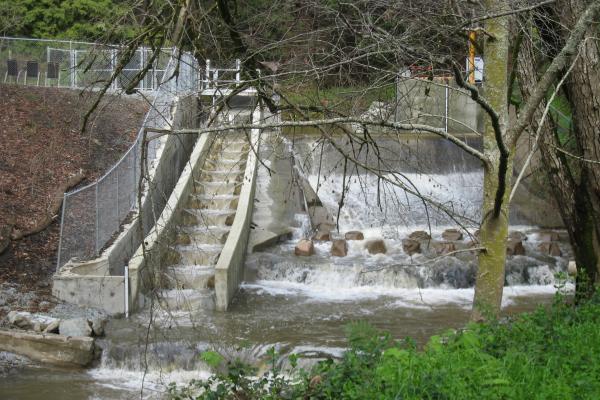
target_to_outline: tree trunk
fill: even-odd
[[[600,61],[600,43],[597,26],[593,25],[587,29],[584,41],[579,50],[579,57],[567,81],[566,91],[572,110],[572,119],[583,159],[600,161],[600,69],[597,65]],[[574,251],[579,252],[578,269],[585,270],[589,284],[596,286],[600,285],[600,244],[598,239],[600,235],[600,167],[599,163],[580,162],[582,172],[580,189],[582,193],[577,193],[581,198],[577,212],[576,241],[574,245]],[[586,0],[559,0],[556,5],[561,24],[569,29],[575,25],[581,14],[592,1]],[[593,293],[593,289],[587,288],[588,293]]]
[[[482,223],[480,229],[480,241],[485,250],[480,252],[473,307],[472,319],[479,320],[497,316],[500,311],[505,275],[506,246],[509,218],[508,201],[512,168],[512,150],[504,160],[501,149],[504,145],[504,136],[507,131],[508,117],[508,106],[507,102],[509,42],[508,17],[488,19],[485,25],[487,36],[484,51],[484,59],[485,93],[487,101],[497,114],[497,123],[495,127],[491,117],[486,119],[483,141],[484,151],[489,160],[484,169],[484,175],[482,215]],[[509,9],[506,0],[488,0],[486,4],[487,8],[499,12]]]
[[[578,161],[557,150],[561,145],[555,126],[548,117],[541,130],[539,145],[548,180],[551,187],[569,236],[578,269],[576,296],[578,299],[590,296],[594,291],[594,282],[597,286],[600,273],[598,268],[600,251],[599,230],[600,215],[597,207],[600,203],[593,196],[594,192],[599,193],[595,187],[600,184],[597,177],[598,165]],[[588,117],[595,114],[596,125],[599,120],[597,103],[600,92],[597,86],[590,85],[589,73],[598,74],[597,68],[591,62],[598,59],[598,48],[589,41],[583,46],[579,57],[564,87],[571,101],[573,114],[575,152],[577,156],[596,160],[600,160],[599,147],[593,142],[598,141],[598,135],[594,133],[593,120]],[[536,62],[532,42],[528,39],[523,42],[519,55],[519,82],[524,101],[528,99],[538,83],[540,69]],[[541,21],[545,24],[560,18],[565,26],[572,27],[583,11],[586,5],[579,1],[565,1],[557,7],[555,14]],[[550,29],[563,37],[548,44],[552,48],[563,44],[570,32],[566,31],[560,32],[560,24],[550,24]],[[546,103],[542,101],[532,120],[532,129],[537,130]],[[596,178],[589,168],[596,170]],[[585,36],[590,37],[591,31]]]

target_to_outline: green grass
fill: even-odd
[[[331,110],[348,114],[354,114],[366,111],[374,101],[391,102],[395,101],[395,83],[385,84],[367,86],[337,87],[321,88],[315,85],[295,85],[282,88],[282,92],[292,103],[303,106],[316,106]]]
[[[567,305],[561,298],[550,309],[541,309],[509,321],[469,325],[463,330],[432,337],[424,349],[418,349],[411,340],[394,341],[390,335],[360,323],[349,326],[349,349],[340,360],[324,360],[309,370],[289,371],[283,376],[273,361],[271,370],[257,379],[251,376],[257,371],[234,360],[219,367],[222,372],[205,382],[196,382],[185,388],[171,387],[172,398],[223,399],[523,399],[600,399],[600,296],[591,301],[577,307]],[[205,357],[215,363],[224,363],[221,357]],[[269,355],[275,361],[276,355],[273,350]],[[297,358],[293,357],[290,365],[295,366]]]

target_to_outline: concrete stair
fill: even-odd
[[[166,259],[161,282],[161,304],[170,310],[191,312],[201,309],[214,309],[214,281],[215,267],[234,220],[245,171],[246,160],[250,150],[245,135],[224,134],[214,142],[199,176],[193,181],[194,189],[187,200],[186,206],[179,210],[177,232],[174,242],[169,249],[169,255]]]

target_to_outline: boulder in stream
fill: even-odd
[[[298,242],[298,243],[295,248],[295,255],[298,256],[310,256],[314,254],[315,253],[313,241],[307,239],[303,239]]]
[[[550,242],[543,242],[538,245],[538,249],[541,253],[549,255],[554,257],[558,257],[562,256],[562,252],[557,242],[552,242],[548,241]]]
[[[411,238],[407,238],[409,239],[403,239],[402,242],[403,251],[408,255],[411,256],[417,253],[421,253],[421,246],[419,241],[415,239]]]
[[[337,240],[333,240],[332,242],[331,251],[331,255],[333,256],[340,257],[344,257],[346,256],[348,252],[348,248],[347,241],[343,239],[339,239]]]
[[[513,239],[522,241],[526,241],[527,239],[527,235],[519,231],[511,231],[510,233],[509,231],[508,237],[509,239]]]
[[[362,232],[358,231],[348,231],[350,232],[346,232],[345,237],[346,240],[364,240],[364,235]]]
[[[508,256],[525,255],[525,249],[523,245],[521,240],[512,238],[507,239],[506,248],[506,253]]]
[[[369,240],[365,245],[365,246],[370,254],[383,254],[387,253],[387,248],[383,239],[375,239],[373,240]]]
[[[318,230],[313,236],[313,240],[316,241],[329,241],[331,240],[331,236],[330,231],[324,230]]]
[[[428,232],[424,231],[415,231],[411,233],[410,233],[408,237],[410,239],[411,239],[418,241],[423,241],[432,239]]]
[[[454,243],[442,241],[438,241],[440,242],[434,242],[433,241],[432,246],[434,250],[437,255],[445,255],[451,252],[452,252],[456,251],[456,247]]]
[[[543,231],[538,232],[539,237],[539,241],[544,242],[552,242],[559,241],[559,236],[558,232],[547,230]]]
[[[442,238],[447,241],[458,241],[463,239],[463,234],[457,229],[452,228],[450,229],[446,229],[442,234]]]

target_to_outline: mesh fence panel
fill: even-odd
[[[172,107],[177,97],[197,90],[196,86],[199,82],[197,63],[191,55],[185,54],[182,59],[179,76],[162,83],[156,92],[152,107],[148,111],[135,143],[116,165],[96,183],[84,189],[65,194],[58,263],[59,268],[73,257],[83,260],[97,256],[118,233],[123,222],[137,206],[137,192],[140,175],[141,141],[145,128],[165,129],[170,127],[172,122]],[[175,166],[168,176],[157,176],[153,185],[172,189],[181,171],[181,166]],[[147,145],[147,159],[150,166],[155,160],[166,136],[161,140],[152,140]],[[152,207],[157,215],[161,213],[168,195],[164,194],[152,197]],[[163,71],[157,70],[158,75],[154,73],[151,79],[166,79],[172,75],[174,68],[174,62],[169,62]],[[148,221],[142,221],[146,231],[150,229],[151,221],[147,215]],[[144,52],[138,51],[140,58]],[[129,66],[135,66],[135,62]]]
[[[75,192],[67,194],[64,201],[61,227],[60,250],[58,254],[58,265],[62,265],[73,257],[82,260],[94,257],[96,253],[96,220],[97,216],[96,201],[96,185],[90,185]]]

